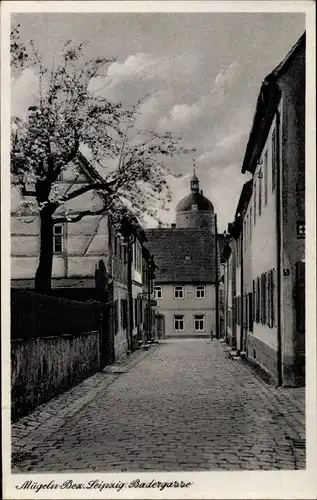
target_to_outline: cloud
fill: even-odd
[[[200,114],[201,110],[199,104],[195,103],[191,105],[185,104],[178,104],[174,105],[171,111],[170,115],[172,120],[184,122],[187,122],[196,117]]]
[[[28,68],[23,71],[19,77],[14,78],[10,88],[12,89],[11,96],[11,112],[13,116],[17,116],[21,117],[23,115],[27,112],[29,106],[33,105],[37,102],[39,93],[39,82],[37,74],[31,69]]]
[[[236,77],[238,69],[240,65],[238,60],[236,60],[231,63],[228,68],[224,69],[221,70],[217,75],[214,82],[217,87],[222,86],[229,83]]]
[[[154,58],[149,54],[145,53],[140,53],[128,56],[126,60],[123,63],[115,62],[110,65],[106,74],[111,78],[115,80],[122,79],[129,79],[141,76],[141,75],[147,78],[153,78],[156,73],[156,65],[158,64],[158,60]]]

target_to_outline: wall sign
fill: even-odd
[[[297,238],[300,239],[305,238],[305,221],[297,221]]]

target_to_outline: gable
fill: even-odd
[[[147,247],[154,256],[155,261],[158,268],[155,273],[157,282],[206,282],[213,283],[216,279],[216,271],[215,260],[216,256],[215,247],[215,238],[207,229],[154,229],[145,231],[148,242]]]

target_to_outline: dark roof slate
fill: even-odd
[[[215,210],[211,202],[205,197],[200,193],[199,192],[197,193],[192,193],[187,196],[181,200],[180,201],[177,205],[176,208],[176,212],[191,211],[192,209],[192,205],[195,204],[197,205],[197,210],[206,211],[211,211]]]
[[[186,282],[197,283],[201,282],[210,283],[215,282],[216,277],[215,266],[215,237],[206,229],[157,228],[144,230],[148,241],[147,247],[154,256],[158,268],[156,271],[156,282]]]

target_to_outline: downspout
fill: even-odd
[[[216,302],[216,338],[218,339],[220,338],[219,325],[219,283],[218,262],[218,248],[217,227],[217,215],[215,215],[215,242],[216,248],[215,248],[216,272],[216,298],[215,296]]]
[[[133,352],[133,310],[132,287],[132,246],[134,242],[134,238],[130,241],[130,236],[128,236],[128,270],[127,268],[128,274],[128,313],[129,311],[128,318],[128,333],[129,345],[128,347],[131,352]]]
[[[243,223],[243,218],[241,221],[241,242],[240,263],[240,284],[241,306],[241,315],[240,322],[241,320],[240,342],[240,352],[245,350],[244,349],[244,305],[243,284],[243,272],[244,244]]]
[[[148,340],[151,340],[152,338],[152,334],[151,336],[152,330],[152,324],[151,305],[151,281],[150,277],[151,269],[150,259],[149,257],[148,266],[148,284],[147,282],[148,290],[148,313],[149,323]]]
[[[276,114],[276,185],[276,210],[277,218],[276,216],[277,226],[276,228],[277,232],[277,312],[277,362],[278,382],[278,386],[283,386],[282,357],[282,336],[281,291],[281,251],[282,245],[281,222],[281,184],[280,161],[280,113],[277,107]]]
[[[228,342],[228,315],[229,297],[229,271],[228,258],[226,261],[226,299],[225,297],[226,303],[226,311],[225,309],[226,315],[225,334],[225,339],[227,344]]]

